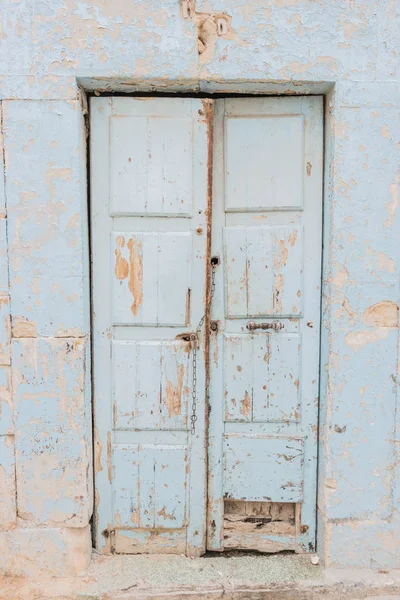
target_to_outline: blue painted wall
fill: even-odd
[[[227,0],[197,1],[190,18],[183,19],[178,0],[82,0],[78,3],[67,0],[4,0],[0,17],[0,95],[4,149],[0,180],[0,569],[10,573],[32,573],[47,569],[56,574],[84,572],[90,556],[90,517],[93,505],[92,496],[89,336],[90,330],[84,102],[78,86],[88,89],[286,93],[326,93],[326,123],[324,256],[319,508],[318,549],[328,566],[400,567],[400,542],[397,399],[399,377],[398,356],[400,149],[400,102],[398,34],[400,23],[400,5],[392,0],[320,0]],[[226,34],[219,37],[216,24],[221,17],[227,24]]]

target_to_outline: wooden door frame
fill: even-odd
[[[210,84],[210,93],[191,90],[190,85],[184,86],[187,91],[182,92],[182,85],[178,84],[175,92],[173,84],[169,85],[166,93],[163,85],[157,92],[157,83],[149,90],[150,85],[132,84],[130,92],[130,86],[122,85],[119,89],[119,84],[108,80],[77,78],[81,94],[81,104],[86,126],[86,137],[90,137],[90,108],[88,100],[91,96],[153,97],[184,97],[209,99],[255,97],[284,97],[287,92],[297,96],[308,96],[313,95],[324,96],[325,105],[331,100],[334,90],[334,83],[326,82],[308,83],[295,86],[292,82],[283,84],[277,92],[275,83],[260,82],[255,93],[252,82],[234,84],[232,93],[224,91],[230,85]],[[324,146],[323,159],[324,157],[322,204],[322,280],[325,281],[326,263],[326,255],[324,249],[329,238],[329,230],[324,217],[329,189],[326,183],[330,181],[329,165],[333,154],[333,135],[327,137],[328,144]],[[91,167],[90,145],[88,142],[86,154],[88,218],[88,255],[90,284],[89,289],[89,297],[91,332],[93,331],[92,276],[91,201],[90,179]],[[325,395],[326,379],[321,369],[322,361],[327,351],[327,333],[321,326],[320,331],[319,407],[318,420],[318,428],[320,429],[326,405]],[[210,203],[207,225],[207,257],[206,261],[207,277],[207,297],[209,297],[210,287],[211,232],[212,220],[212,168],[208,168],[208,199]],[[316,502],[317,508],[316,547],[318,547],[319,531],[318,523],[321,517],[318,510],[319,483],[323,473],[324,465],[320,458],[320,439],[317,441],[317,495]],[[206,407],[205,416],[207,433],[209,416],[208,403],[209,371],[209,337],[208,335],[206,373]],[[96,538],[96,519],[98,499],[94,497],[93,516],[91,520],[93,542]],[[92,407],[92,441],[93,451],[96,443],[95,426]],[[325,111],[323,133],[325,139],[329,115]],[[93,490],[95,487],[95,460],[92,464]],[[93,407],[93,369],[91,365],[91,390]],[[209,143],[209,152],[213,152],[213,138]],[[91,344],[91,364],[93,364],[93,344]],[[206,318],[209,327],[210,314],[208,309]],[[208,436],[206,432],[205,444],[208,448]],[[323,311],[321,306],[321,323],[323,316]],[[209,467],[206,463],[206,474]],[[208,461],[208,451],[206,455]]]

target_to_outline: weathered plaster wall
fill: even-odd
[[[400,267],[400,120],[399,49],[400,4],[394,0],[199,0],[188,18],[183,20],[178,0],[40,0],[3,0],[0,17],[0,93],[4,152],[0,176],[0,521],[0,570],[16,573],[32,573],[49,569],[57,575],[83,571],[89,559],[91,499],[89,324],[89,301],[84,127],[78,84],[88,89],[230,91],[327,93],[324,277],[319,518],[318,549],[328,565],[345,566],[400,567],[399,427],[397,422],[399,273]],[[217,36],[214,15],[227,15],[227,35]]]

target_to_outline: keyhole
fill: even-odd
[[[218,256],[213,256],[211,259],[211,265],[216,266],[220,264],[220,257]]]

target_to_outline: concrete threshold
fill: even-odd
[[[195,559],[172,555],[144,555],[136,556],[120,555],[106,556],[94,555],[88,574],[80,578],[0,578],[0,600],[192,600],[198,599],[251,600],[336,600],[340,599],[359,600],[366,598],[373,600],[400,600],[400,571],[364,570],[325,570],[313,564],[309,555],[280,555],[218,554]]]

